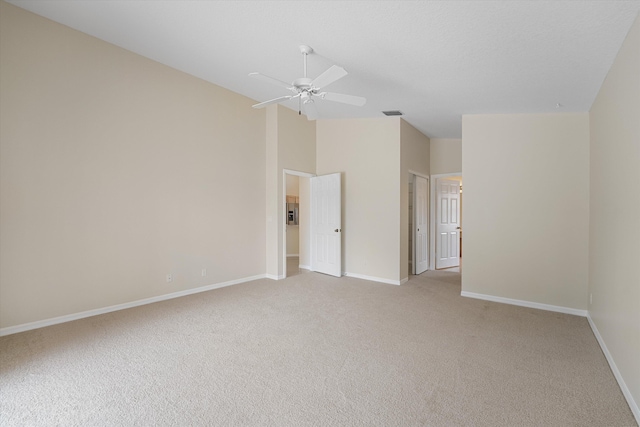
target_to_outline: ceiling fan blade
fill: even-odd
[[[363,106],[366,102],[366,98],[361,97],[357,96],[343,94],[326,92],[328,93],[320,94],[321,98],[326,100],[348,104],[358,106]]]
[[[304,103],[304,109],[308,120],[313,121],[311,120],[316,120],[318,116],[317,110],[314,102],[312,101],[308,101]]]
[[[257,109],[265,107],[269,105],[279,103],[285,101],[289,99],[294,98],[294,96],[283,96],[274,99],[259,103],[258,104],[252,105],[252,107]]]
[[[336,65],[334,65],[328,69],[315,79],[312,81],[311,85],[317,89],[327,86],[348,74],[345,69]]]
[[[292,85],[288,83],[282,81],[256,72],[252,73],[250,73],[249,76],[268,83],[272,84],[289,89],[293,86]]]

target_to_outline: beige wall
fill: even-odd
[[[265,112],[251,109],[251,100],[0,1],[0,186],[0,327],[7,327],[265,273]],[[174,282],[166,283],[167,273],[173,274]],[[207,268],[207,277],[201,277],[201,268]]]
[[[587,308],[589,172],[589,130],[587,113],[572,114],[498,115],[463,115],[464,223],[464,273],[462,277],[462,290],[468,292],[582,310]]]
[[[278,197],[281,192],[281,177],[282,173],[278,166],[278,105],[273,105],[266,108],[266,169],[265,173],[266,207],[266,273],[269,278],[276,279],[282,275],[282,252],[280,249],[282,244],[281,229],[279,226],[282,200]]]
[[[377,119],[317,120],[317,175],[342,172],[342,203],[343,269],[346,273],[399,282],[400,244],[399,229],[400,217],[400,118],[381,118]]]
[[[409,270],[409,179],[409,171],[428,177],[430,172],[430,140],[408,123],[401,119],[400,128],[401,156],[400,187],[400,255],[399,274],[400,280],[408,278]]]
[[[284,182],[283,173],[284,169],[315,174],[316,160],[316,122],[307,120],[306,116],[302,116],[287,108],[277,105],[267,106],[267,177],[266,181],[267,231],[267,273],[270,278],[281,278],[285,276],[284,264],[285,260],[283,235],[285,219],[284,204]]]
[[[286,195],[289,196],[293,196],[298,197],[299,195],[299,177],[295,175],[287,174],[286,179]]]
[[[442,139],[432,138],[430,142],[430,172],[432,175],[462,172],[462,139]]]
[[[288,225],[286,234],[287,238],[286,255],[299,255],[299,226],[295,225]]]
[[[590,111],[591,152],[590,175],[589,289],[594,302],[589,306],[589,313],[613,359],[632,397],[636,418],[640,420],[640,362],[640,270],[638,266],[640,259],[640,18],[637,18],[629,33]]]

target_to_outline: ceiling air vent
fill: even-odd
[[[396,110],[393,110],[389,111],[383,111],[381,112],[387,116],[401,116],[404,114],[400,111]]]

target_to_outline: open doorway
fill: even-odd
[[[283,230],[283,271],[287,277],[307,272],[311,269],[310,254],[310,178],[314,174],[284,169],[283,174],[283,215],[281,219],[284,223]]]
[[[430,239],[430,243],[432,256],[429,263],[434,269],[450,271],[460,271],[462,259],[462,175],[458,173],[432,175],[432,192],[431,225],[433,232]]]

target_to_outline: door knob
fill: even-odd
[[[342,229],[336,229],[333,231],[338,232],[342,231],[340,230]]]
[[[459,226],[456,228],[460,230],[462,228]]]

